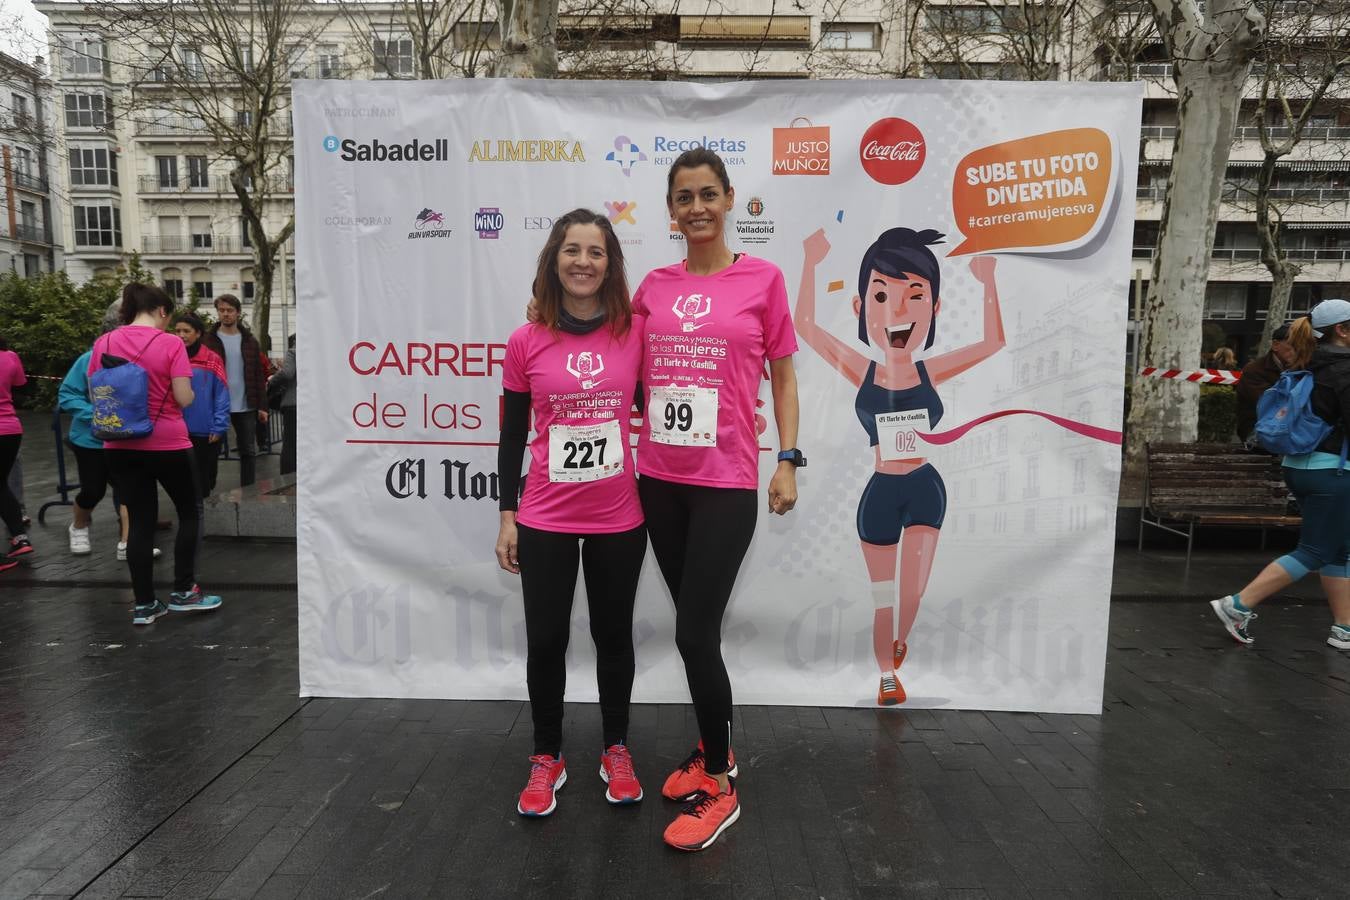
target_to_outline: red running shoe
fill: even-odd
[[[877,703],[881,706],[888,706],[897,705],[904,702],[907,698],[903,687],[894,672],[881,674]]]
[[[701,791],[706,773],[706,761],[701,740],[692,753],[668,777],[663,786],[662,793],[665,798],[676,801],[688,801],[694,799],[695,795]],[[728,776],[738,777],[738,768],[735,761],[734,752],[728,749]]]
[[[531,817],[542,817],[551,814],[556,807],[556,791],[561,788],[566,781],[565,760],[547,755],[530,756],[532,767],[527,785],[520,795],[517,809],[521,815]]]
[[[32,553],[34,548],[26,534],[21,534],[11,538],[7,555],[8,558],[14,558]]]
[[[907,643],[903,644],[896,640],[893,644],[893,662],[894,670],[899,670],[907,654]]]
[[[610,804],[633,804],[643,799],[643,791],[636,776],[631,755],[627,747],[621,744],[615,744],[604,751],[601,758],[600,777],[608,785],[605,796]]]
[[[675,849],[694,851],[705,849],[713,844],[723,832],[739,818],[740,808],[733,780],[727,793],[723,793],[716,779],[704,773],[700,781],[700,786],[695,799],[685,805],[680,813],[664,832],[664,841]]]

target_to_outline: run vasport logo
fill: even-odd
[[[324,138],[322,143],[325,151],[339,154],[339,158],[348,162],[445,162],[449,161],[448,139],[437,138],[427,142],[417,137],[407,144],[385,143],[376,138],[366,143],[352,139],[343,139],[330,135]]]
[[[787,128],[774,128],[772,175],[805,175],[826,176],[830,174],[831,153],[830,126],[817,126],[804,117],[797,117]]]
[[[914,124],[903,119],[893,117],[881,119],[869,126],[860,141],[859,154],[862,167],[874,181],[887,185],[897,185],[905,183],[917,175],[924,163],[926,156],[925,142],[922,134]]]
[[[504,217],[499,208],[491,207],[485,207],[479,209],[474,215],[474,228],[478,233],[480,239],[489,239],[494,240],[499,239],[500,233],[504,228]]]
[[[409,240],[433,238],[447,238],[451,236],[453,230],[445,226],[443,214],[435,211],[426,206],[415,218],[413,231],[409,232],[408,236]]]

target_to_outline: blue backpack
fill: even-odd
[[[1314,377],[1308,370],[1288,370],[1282,372],[1278,380],[1264,392],[1257,404],[1257,421],[1253,433],[1259,445],[1270,452],[1289,455],[1301,455],[1314,452],[1334,428],[1314,412],[1311,405]]]
[[[146,342],[139,352],[130,360],[106,352],[100,355],[101,367],[89,377],[89,390],[92,407],[92,434],[97,439],[107,441],[123,440],[147,437],[153,433],[155,420],[149,416],[149,375],[137,362],[158,335]],[[111,337],[107,346],[111,348]]]

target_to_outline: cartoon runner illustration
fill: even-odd
[[[577,379],[583,389],[590,390],[602,383],[606,379],[596,380],[605,368],[602,354],[596,352],[593,357],[591,351],[584,351],[576,356],[575,367],[573,361],[573,354],[569,353],[566,365],[566,370]]]
[[[907,653],[907,643],[929,578],[946,509],[946,489],[940,474],[924,457],[921,435],[930,433],[944,414],[936,386],[990,357],[1005,345],[992,257],[973,257],[969,270],[984,286],[984,339],[927,360],[915,358],[933,345],[940,302],[940,267],[929,246],[943,240],[939,232],[898,227],[884,231],[862,256],[856,295],[851,299],[861,342],[880,346],[885,362],[879,365],[817,325],[815,269],[831,249],[823,230],[818,230],[804,240],[804,266],[793,323],[805,342],[858,389],[854,408],[875,452],[875,472],[861,495],[857,513],[857,526],[874,599],[874,654],[881,673],[877,703],[889,707],[907,699],[897,673]],[[894,619],[898,599],[898,635]]]
[[[684,333],[692,332],[709,323],[700,323],[696,321],[707,316],[711,311],[712,299],[696,293],[683,297],[677,297],[672,309],[681,324]]]

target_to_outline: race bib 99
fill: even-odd
[[[618,419],[599,424],[575,426],[554,424],[549,429],[549,482],[589,482],[611,477],[623,472],[627,445],[623,438]]]
[[[668,445],[716,447],[718,406],[718,393],[716,388],[690,387],[652,387],[650,393],[650,401],[646,414],[652,441]]]
[[[925,409],[876,414],[875,419],[880,457],[884,461],[910,459],[925,455],[924,445],[918,437],[919,433],[930,433],[929,412]]]

